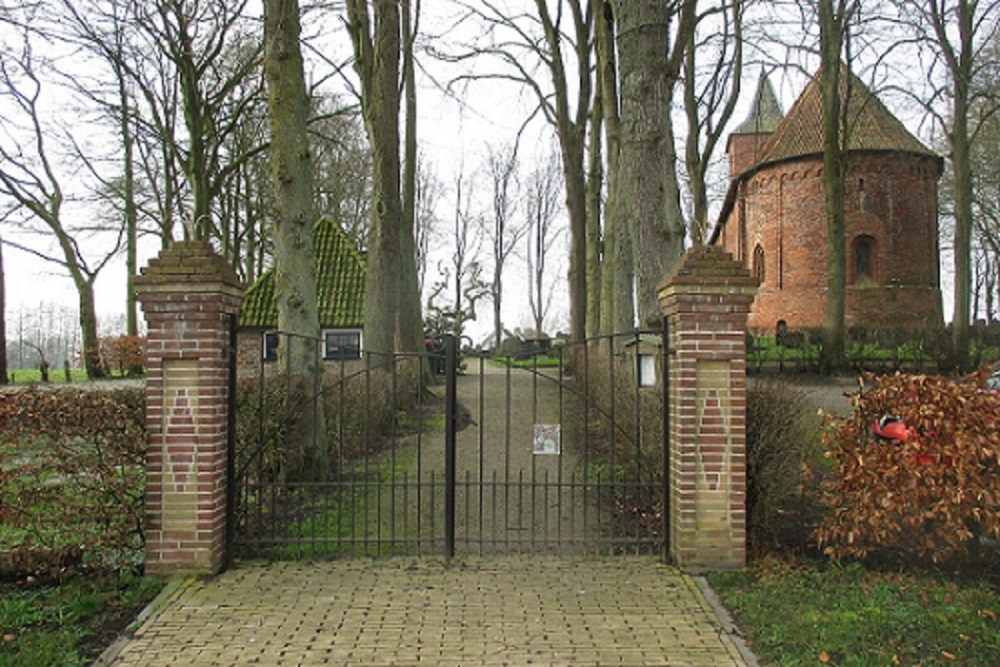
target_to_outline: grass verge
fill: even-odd
[[[32,580],[0,584],[0,667],[46,667],[57,665],[64,667],[90,664],[161,590],[163,582],[155,578],[132,576],[76,576],[54,583],[37,584]]]
[[[744,633],[751,648],[765,665],[792,665],[823,664],[843,666],[892,665],[933,665],[994,666],[1000,663],[1000,594],[983,580],[954,580],[930,573],[873,571],[856,564],[825,567],[768,559],[740,572],[712,572],[707,578]]]

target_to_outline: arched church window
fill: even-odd
[[[761,245],[757,244],[754,250],[752,271],[759,284],[763,285],[765,278],[765,252]]]
[[[876,276],[875,273],[875,238],[865,235],[855,238],[853,245],[853,262],[854,274],[853,279],[855,283],[862,280],[874,280]]]

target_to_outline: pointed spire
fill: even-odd
[[[758,81],[757,88],[752,107],[745,121],[735,130],[734,134],[762,134],[774,132],[784,116],[770,81],[762,68]]]

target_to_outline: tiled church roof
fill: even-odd
[[[317,265],[317,292],[320,326],[326,328],[362,327],[364,320],[365,284],[365,268],[362,254],[336,221],[324,218],[314,226],[314,242]],[[274,270],[269,268],[246,293],[239,319],[240,326],[271,328],[277,326],[277,307],[274,295]]]
[[[853,151],[891,151],[936,156],[918,140],[846,66],[842,66],[840,80],[840,99],[846,100],[847,138],[847,149]],[[808,85],[763,148],[760,164],[773,163],[793,158],[821,154],[823,149],[822,98],[817,75]]]

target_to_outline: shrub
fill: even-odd
[[[413,409],[420,400],[420,367],[417,359],[399,358],[386,367],[369,368],[361,361],[328,366],[317,396],[308,395],[277,371],[265,373],[263,377],[240,378],[237,383],[236,435],[237,473],[258,482],[275,482],[283,480],[289,460],[288,437],[305,405],[314,400],[322,400],[326,431],[327,452],[334,467],[347,465],[361,457],[376,453],[383,445],[385,438],[399,429],[402,416]]]
[[[119,375],[140,375],[144,372],[146,337],[136,336],[120,335],[118,336],[109,336],[99,339],[98,346],[101,362],[105,368]]]
[[[78,560],[97,567],[116,567],[131,563],[141,547],[146,443],[144,391],[140,389],[119,389],[112,391],[61,388],[55,389],[33,389],[0,395],[0,422],[7,445],[6,473],[0,480],[0,504],[3,508],[5,532],[4,568],[11,574],[53,567],[58,569]]]
[[[746,470],[748,533],[751,546],[757,550],[804,546],[809,531],[807,526],[816,521],[816,509],[804,491],[804,468],[811,460],[819,445],[815,438],[811,438],[805,418],[805,393],[799,389],[775,379],[761,379],[749,382],[747,390],[747,411]]]
[[[924,375],[865,376],[864,384],[871,387],[853,396],[853,415],[840,418],[828,416],[824,440],[839,473],[825,484],[822,497],[832,510],[816,532],[817,540],[831,558],[863,557],[879,551],[936,562],[973,555],[982,536],[1000,537],[1000,400],[1000,396],[983,390],[984,373],[959,382],[941,377]],[[877,440],[872,433],[872,424],[886,413],[900,418],[915,435],[905,442]]]

